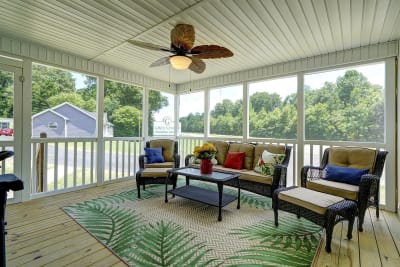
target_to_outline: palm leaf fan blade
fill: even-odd
[[[228,49],[227,48],[215,45],[201,45],[193,48],[190,53],[193,53],[192,58],[208,59],[213,58],[221,58],[232,57],[233,53]]]
[[[154,67],[170,64],[169,57],[165,57],[161,58],[157,60],[150,65],[150,67]]]
[[[136,46],[143,48],[152,50],[161,51],[174,52],[174,50],[172,50],[169,48],[154,44],[150,43],[133,40],[128,40],[128,44],[129,43]]]
[[[189,66],[189,69],[196,73],[200,74],[201,73],[205,70],[206,66],[205,62],[200,59],[196,58],[192,58],[192,62]]]

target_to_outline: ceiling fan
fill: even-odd
[[[222,58],[230,57],[234,55],[229,49],[216,45],[201,45],[193,47],[195,38],[195,33],[193,25],[183,24],[177,24],[171,31],[171,43],[170,48],[144,42],[133,40],[128,40],[129,43],[140,47],[153,50],[169,52],[173,54],[173,55],[161,58],[151,64],[150,67],[153,67],[171,64],[174,69],[189,69],[194,72],[199,74],[203,72],[206,66],[204,61],[201,59]]]

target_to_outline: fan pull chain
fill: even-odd
[[[171,65],[169,65],[169,84],[168,86],[170,89],[171,85]]]
[[[189,71],[189,80],[190,78],[189,85],[189,92],[193,91],[192,90],[191,86],[192,87],[191,73],[191,71]]]

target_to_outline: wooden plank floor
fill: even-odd
[[[7,266],[125,266],[127,265],[83,229],[60,209],[64,206],[124,191],[130,188],[135,188],[135,183],[132,179],[101,186],[34,200],[24,203],[8,205],[6,210],[7,228],[6,244]],[[332,252],[329,254],[324,251],[325,241],[323,240],[314,260],[314,266],[360,266],[364,267],[369,266],[373,267],[382,266],[400,266],[400,216],[394,213],[382,211],[379,220],[375,216],[375,209],[370,208],[366,215],[363,232],[359,234],[354,226],[352,241],[347,240],[347,222],[337,224],[335,228],[332,243]]]

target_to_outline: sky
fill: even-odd
[[[85,86],[84,82],[85,78],[87,75],[82,74],[74,72],[71,72],[72,76],[75,80],[75,84],[76,88],[81,89],[79,88],[84,88]]]

